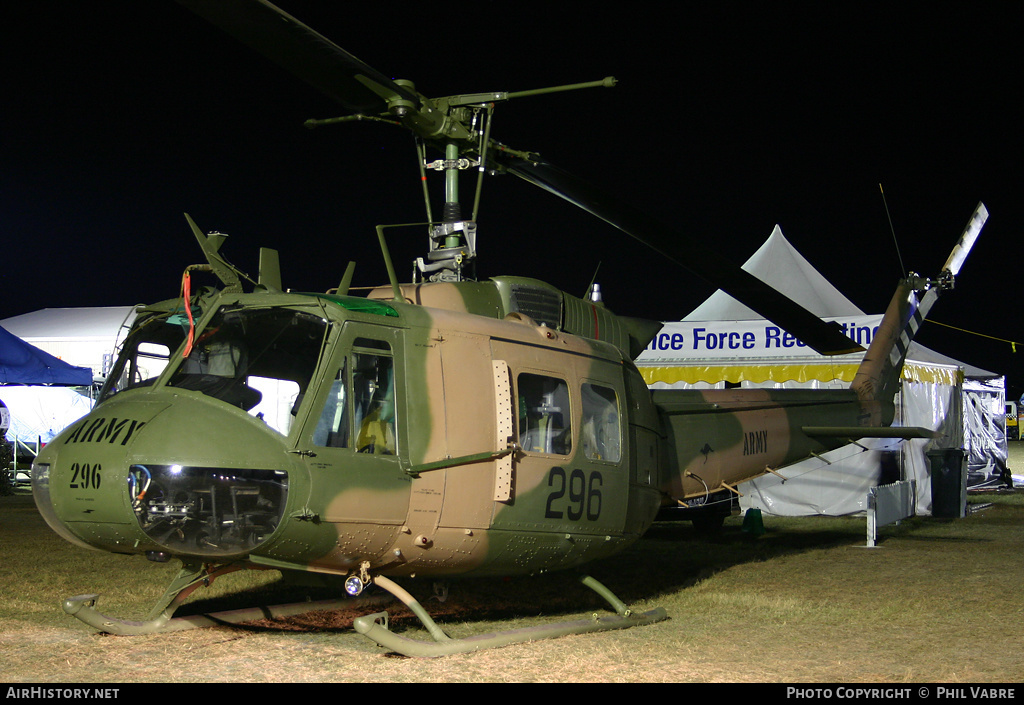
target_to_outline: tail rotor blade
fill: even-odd
[[[979,202],[961,236],[943,267],[943,271],[949,271],[953,276],[957,275],[967,257],[988,217],[989,213],[984,203]]]

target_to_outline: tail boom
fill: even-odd
[[[664,504],[671,505],[726,489],[736,492],[735,485],[861,438],[930,438],[936,436],[929,428],[890,427],[895,414],[894,399],[909,348],[940,293],[952,287],[954,278],[989,213],[980,203],[938,279],[931,280],[912,274],[902,279],[849,389],[802,390],[794,389],[657,390],[651,396],[661,421],[663,442],[659,459],[662,470],[659,484]]]

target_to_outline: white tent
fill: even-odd
[[[102,377],[110,366],[117,344],[123,339],[135,317],[135,306],[48,308],[5,319],[0,324],[12,334],[70,364],[91,368],[95,377]]]
[[[720,290],[681,321],[668,323],[636,361],[649,386],[660,388],[767,387],[848,387],[864,353],[823,357]],[[742,506],[780,515],[840,515],[865,511],[868,490],[875,485],[901,479],[917,479],[917,513],[928,513],[932,507],[925,441],[902,442],[882,439],[864,439],[780,471],[786,481],[772,474],[740,486]],[[927,447],[964,448],[964,364],[914,344],[908,357],[897,402],[896,425],[921,426],[941,432],[942,438]],[[873,337],[882,315],[865,315],[812,267],[784,237],[778,225],[768,239],[743,267],[824,319],[841,323],[850,337],[866,347]]]
[[[73,366],[91,368],[94,379],[104,376],[111,363],[118,343],[122,340],[135,316],[135,306],[113,307],[54,308],[41,310],[5,319],[0,323],[9,333]],[[0,385],[0,397],[10,410],[11,425],[6,435],[8,440],[34,444],[38,441],[47,442],[63,429],[88,412],[92,406],[92,399],[67,388],[41,385]]]
[[[0,398],[10,411],[10,427],[7,432],[7,439],[12,442],[16,440],[29,443],[40,441],[45,444],[54,438],[58,433],[91,410],[92,400],[70,388],[58,386],[33,386],[12,385],[0,387]]]

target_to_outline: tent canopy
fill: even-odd
[[[74,367],[47,353],[25,342],[0,326],[0,384],[47,385],[88,386],[92,384],[93,376],[91,369],[83,367]]]
[[[863,316],[864,312],[852,303],[808,262],[783,236],[780,226],[776,224],[769,238],[743,265],[744,269],[821,318],[852,316]],[[721,290],[717,290],[706,301],[685,317],[683,321],[733,321],[763,319],[764,318]]]
[[[863,356],[863,352],[829,357],[822,356],[719,289],[681,321],[667,323],[636,362],[648,383],[741,382],[836,380],[851,382]],[[881,314],[867,315],[818,272],[791,244],[776,224],[768,240],[742,265],[744,269],[822,318],[840,324],[852,339],[867,348],[881,319]],[[957,384],[962,377],[986,379],[1000,376],[950,358],[913,342],[910,348],[903,378]]]

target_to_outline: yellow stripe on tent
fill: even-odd
[[[724,381],[731,383],[748,382],[758,384],[769,382],[831,382],[837,380],[849,383],[854,379],[858,364],[847,364],[833,365],[794,363],[779,365],[734,365],[638,366],[639,370],[647,385],[656,383],[675,384],[679,383],[694,384],[701,382],[712,384]],[[960,367],[927,365],[907,361],[902,372],[902,379],[907,381],[955,385],[963,382],[963,371]]]

